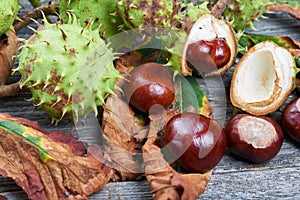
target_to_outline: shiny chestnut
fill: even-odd
[[[287,104],[283,111],[281,118],[283,128],[291,138],[295,140],[296,142],[300,143],[300,98],[296,98]]]
[[[216,39],[210,41],[202,40],[189,44],[187,48],[186,54],[186,58],[189,64],[191,65],[199,71],[204,72],[209,72],[214,70],[217,68],[221,68],[226,65],[229,61],[231,56],[231,51],[229,46],[225,40],[220,38],[216,38]]]
[[[225,132],[227,133],[228,145],[230,152],[243,158],[249,161],[256,163],[261,163],[269,160],[276,156],[281,148],[284,138],[283,132],[281,128],[277,122],[270,118],[265,116],[255,116],[248,114],[236,114],[230,118],[225,127]]]
[[[166,146],[173,157],[173,159],[178,161],[183,168],[189,171],[196,172],[206,172],[214,168],[219,162],[222,158],[225,153],[227,145],[226,133],[224,131],[221,125],[217,121],[196,113],[183,113],[173,116],[167,123],[164,132],[164,141],[166,144]]]
[[[167,109],[174,99],[175,96],[174,91],[174,86],[172,78],[170,74],[166,68],[160,64],[152,62],[150,62],[138,66],[131,71],[127,77],[128,81],[125,85],[125,95],[130,104],[137,109],[147,113],[151,111],[152,112],[158,112],[162,109]]]

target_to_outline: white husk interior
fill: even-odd
[[[252,54],[246,60],[250,62],[244,62],[239,69],[239,74],[236,80],[236,91],[244,102],[249,103],[263,101],[268,99],[273,93],[275,86],[276,74],[274,66],[273,54],[268,50],[260,50]]]
[[[263,107],[267,109],[285,98],[290,91],[292,87],[295,73],[294,62],[293,58],[287,50],[272,43],[267,41],[259,44],[254,47],[255,49],[244,55],[245,57],[240,61],[233,84],[234,84],[233,90],[234,100],[238,103],[240,107],[247,107],[252,106],[252,109],[257,109],[254,107]]]

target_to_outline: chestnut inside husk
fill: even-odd
[[[224,39],[216,38],[216,39],[208,41],[204,40],[200,40],[196,42],[189,44],[187,50],[186,55],[187,61],[190,67],[198,69],[197,70],[197,71],[204,72],[210,72],[214,70],[219,69],[226,65],[229,61],[230,60],[231,52],[230,48],[227,43]]]
[[[276,156],[281,148],[284,138],[283,132],[280,126],[277,122],[270,118],[265,116],[255,116],[248,114],[236,114],[229,119],[226,125],[225,130],[227,135],[228,143],[228,147],[231,153],[239,156],[249,161],[256,163],[261,163],[269,160]]]
[[[192,75],[192,71],[193,72],[198,75],[203,75],[207,76],[214,75],[223,74],[231,67],[235,60],[237,53],[237,42],[236,35],[230,24],[224,20],[215,18],[212,14],[204,14],[195,22],[189,32],[188,36],[184,45],[182,59],[181,67],[181,71],[183,75]]]

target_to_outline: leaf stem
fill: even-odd
[[[224,11],[229,2],[229,0],[218,0],[214,5],[211,10],[211,14],[217,18],[219,19],[221,18]]]
[[[18,83],[14,83],[7,85],[0,85],[0,95],[1,97],[8,96],[14,96],[19,94],[24,90],[20,89],[19,83],[17,82]]]

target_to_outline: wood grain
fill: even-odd
[[[278,155],[270,161],[262,164],[253,164],[242,161],[231,155],[227,152],[217,167],[214,169],[212,177],[205,192],[199,199],[300,199],[300,146],[293,142],[290,138],[286,136],[284,143]],[[50,124],[51,119],[41,110],[32,106],[32,103],[24,100],[31,98],[29,93],[14,97],[0,98],[0,112],[8,113],[16,117],[24,117],[39,122],[47,131],[60,130],[66,132],[71,132],[76,135],[77,131],[72,122],[66,121],[61,122],[57,127]],[[296,20],[288,15],[283,13],[266,14],[267,18],[261,20],[255,24],[256,30],[246,30],[250,33],[260,33],[270,35],[285,35],[300,41],[300,21]],[[144,180],[141,181],[109,183],[103,190],[90,196],[90,199],[151,199],[151,192],[148,183]],[[12,200],[27,199],[26,195],[11,179],[0,177],[0,194]],[[216,114],[219,109],[223,111],[215,116],[217,120],[224,120],[223,125],[230,116],[231,116],[233,109],[229,101],[220,102],[211,95],[208,95]],[[221,91],[227,93],[229,88],[231,72],[230,71],[222,78],[225,86]],[[276,112],[269,116],[279,121],[280,119],[280,112]],[[26,31],[19,33],[21,37],[27,38],[30,34]],[[92,142],[93,138],[81,138],[84,140]],[[9,81],[16,81],[18,77],[12,77]],[[205,82],[199,80],[201,84],[205,89]]]

